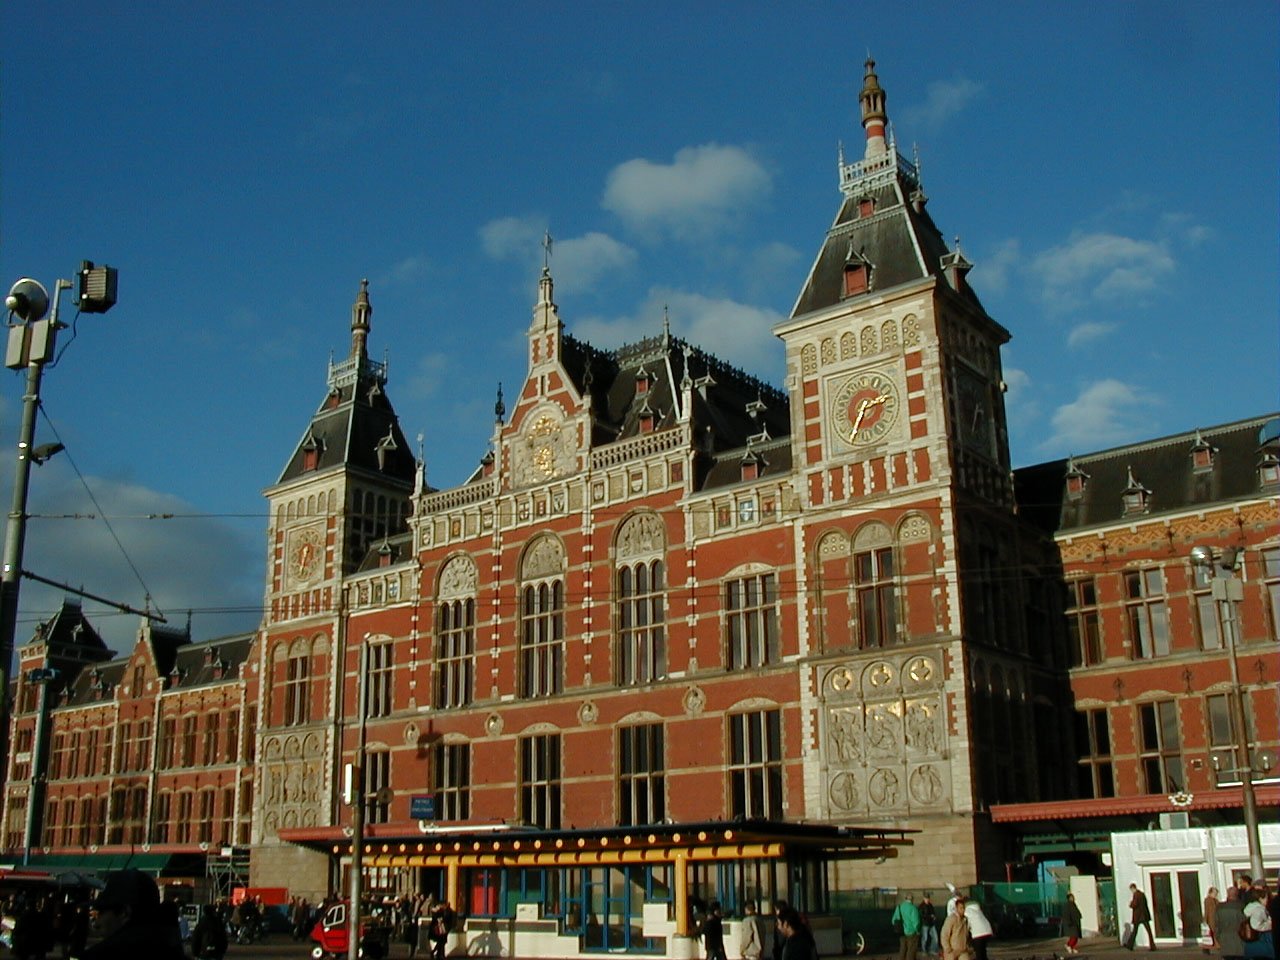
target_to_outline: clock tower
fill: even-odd
[[[359,568],[366,555],[382,541],[404,532],[416,475],[415,461],[386,392],[387,364],[370,359],[366,348],[372,314],[367,279],[362,284],[352,308],[350,353],[344,361],[329,364],[326,393],[290,457],[277,483],[265,491],[271,511],[267,584],[268,618],[274,622],[308,616],[333,615],[338,578]]]
[[[774,329],[785,342],[791,406],[791,453],[804,508],[798,518],[797,565],[812,572],[802,586],[801,646],[812,660],[808,705],[819,748],[807,759],[808,808],[836,821],[904,825],[931,830],[957,865],[975,861],[988,841],[985,806],[1017,794],[1033,800],[1038,789],[1036,725],[1026,706],[1043,679],[1029,642],[1027,580],[1006,573],[1030,562],[1013,508],[999,350],[1010,334],[988,314],[967,279],[971,265],[956,243],[949,245],[931,217],[918,165],[896,147],[874,61],[867,59],[859,101],[866,145],[861,158],[837,161],[841,203],[788,318]],[[998,747],[994,731],[1017,727]]]

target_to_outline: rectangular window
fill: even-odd
[[[767,573],[726,582],[725,602],[727,637],[727,662],[729,670],[756,667],[775,662],[780,658],[776,575]]]
[[[437,818],[444,821],[464,821],[470,818],[470,745],[465,743],[444,743],[436,746],[434,753],[434,790],[437,806]]]
[[[139,722],[134,758],[133,769],[138,770],[148,769],[152,764],[151,753],[152,742],[150,721],[144,720]]]
[[[175,718],[167,717],[160,721],[158,766],[163,769],[173,767],[177,745],[177,722]]]
[[[224,733],[223,756],[223,763],[235,763],[238,759],[238,740],[240,720],[240,710],[231,710],[227,716],[227,722]]]
[[[191,767],[195,765],[196,758],[198,717],[192,715],[183,718],[182,723],[181,754],[181,767]]]
[[[97,762],[99,758],[99,730],[89,730],[86,738],[87,742],[82,767],[83,775],[92,776],[97,774]]]
[[[1067,595],[1066,612],[1071,643],[1072,666],[1089,666],[1101,663],[1103,658],[1095,582],[1093,578],[1088,578],[1067,583]]]
[[[389,790],[391,785],[391,756],[388,750],[373,750],[366,754],[365,790],[366,794],[366,822],[370,824],[387,823],[390,818],[391,802],[381,802],[377,796],[380,791]]]
[[[549,734],[521,738],[519,742],[520,755],[521,817],[526,824],[547,829],[560,828],[561,766],[560,739],[558,735]]]
[[[218,841],[221,846],[229,846],[234,842],[235,802],[234,788],[228,786],[221,791],[221,815],[218,826]]]
[[[1217,600],[1212,595],[1213,572],[1199,565],[1193,565],[1194,600],[1196,605],[1200,639],[1202,648],[1207,650],[1222,649],[1224,644],[1221,617],[1222,611]]]
[[[731,816],[752,819],[781,819],[783,815],[783,776],[780,713],[777,709],[758,712],[730,715],[729,720],[729,768]]]
[[[310,705],[308,684],[309,676],[309,661],[306,655],[290,656],[286,664],[283,723],[287,726],[304,724],[310,721]]]
[[[205,723],[202,744],[202,765],[209,766],[219,763],[218,750],[221,715],[217,710],[208,712],[205,716]]]
[[[1078,796],[1086,798],[1115,797],[1115,786],[1108,712],[1106,708],[1091,710],[1084,710],[1076,712],[1076,743],[1078,752],[1077,783]]]
[[[214,790],[203,790],[200,795],[200,806],[198,830],[198,842],[207,844],[212,842],[214,834],[215,796]]]
[[[619,683],[623,685],[642,684],[665,678],[667,670],[667,657],[665,637],[665,587],[664,566],[661,560],[639,562],[620,568],[617,573],[617,613],[619,656]]]
[[[189,791],[178,794],[176,831],[175,843],[188,843],[192,841],[194,822],[194,794]]]
[[[1280,639],[1280,547],[1268,547],[1261,551],[1263,563],[1263,571],[1267,594],[1270,618],[1271,636],[1272,640]]]
[[[163,793],[157,796],[155,806],[155,816],[152,826],[151,838],[153,843],[163,843],[168,842],[172,805],[172,795],[168,793]]]
[[[525,698],[543,697],[559,693],[563,690],[564,663],[564,586],[560,579],[524,587],[521,611],[521,696]]]
[[[1177,705],[1174,700],[1139,705],[1140,759],[1145,792],[1149,794],[1170,794],[1182,790],[1186,783],[1183,773]]]
[[[438,614],[438,633],[435,669],[435,697],[437,707],[444,709],[462,707],[471,703],[473,694],[475,600],[469,598],[442,602]]]
[[[883,548],[854,554],[855,601],[860,643],[865,648],[889,646],[897,641],[896,585],[894,578],[894,561],[892,548]]]
[[[381,642],[370,645],[368,656],[368,668],[366,698],[366,717],[381,717],[390,715],[393,709],[393,644],[389,642]]]
[[[1232,705],[1232,694],[1216,694],[1205,698],[1210,751],[1210,762],[1214,773],[1216,785],[1220,787],[1241,784],[1241,775],[1235,722]],[[1256,770],[1262,766],[1261,759],[1252,745],[1256,742],[1255,718],[1251,710],[1245,709],[1246,740],[1250,747],[1250,756]]]
[[[618,734],[618,761],[619,783],[618,824],[623,825],[643,825],[661,822],[665,817],[665,789],[664,731],[661,723],[622,727]]]
[[[1135,659],[1143,659],[1170,654],[1170,643],[1163,573],[1159,568],[1130,571],[1125,573],[1126,607],[1131,655]]]
[[[133,759],[134,741],[134,733],[132,724],[126,721],[120,725],[119,750],[116,760],[116,773],[122,773],[133,768],[129,765]]]

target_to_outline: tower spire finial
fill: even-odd
[[[543,248],[543,265],[539,285],[539,304],[553,304],[553,283],[549,266],[554,241],[550,233],[546,230],[541,244]]]
[[[886,151],[885,134],[887,120],[885,91],[880,86],[875,70],[875,61],[869,54],[864,66],[864,83],[859,97],[862,122],[866,137],[865,158],[870,158],[883,155]]]
[[[366,349],[372,311],[368,293],[368,278],[361,280],[360,290],[352,307],[352,319],[351,323],[352,337],[351,357],[365,358],[366,354]]]

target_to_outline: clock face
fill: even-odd
[[[855,447],[870,445],[883,440],[895,426],[899,412],[899,396],[895,380],[883,371],[872,370],[855,374],[839,384],[834,393],[830,410],[830,420],[839,436],[848,444]]]
[[[963,371],[959,378],[958,394],[959,398],[958,412],[960,421],[957,426],[961,440],[968,446],[981,452],[990,453],[992,429],[992,419],[989,401],[989,393],[984,382],[977,376]]]
[[[288,554],[288,573],[297,582],[308,582],[314,579],[320,571],[323,559],[324,548],[323,537],[317,529],[299,530],[291,538],[291,543]]]

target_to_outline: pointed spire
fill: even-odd
[[[366,347],[372,311],[368,293],[368,278],[361,280],[360,290],[352,307],[352,342],[351,357],[363,359],[366,355]]]
[[[885,132],[887,120],[885,92],[880,86],[875,70],[875,61],[869,55],[865,63],[864,84],[859,97],[862,121],[866,137],[865,159],[880,156],[886,152]]]
[[[494,410],[496,422],[501,423],[504,421],[505,413],[505,407],[501,382],[498,383],[496,400]]]
[[[544,235],[542,243],[544,260],[539,287],[539,304],[553,304],[553,283],[549,266],[554,241],[548,230]]]

